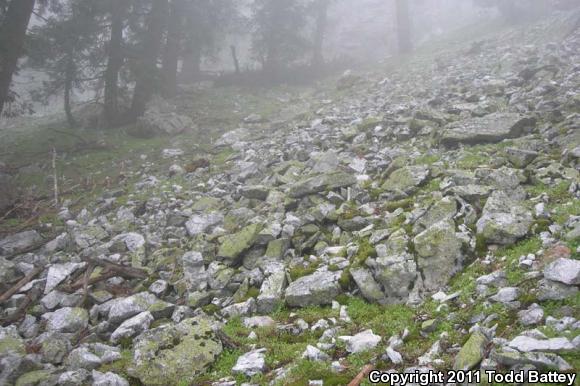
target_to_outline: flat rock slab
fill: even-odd
[[[580,285],[580,261],[571,259],[564,258],[560,258],[547,266],[544,270],[544,277],[550,280],[560,282],[569,285]]]
[[[441,143],[445,146],[455,146],[459,144],[468,144],[495,143],[510,138],[515,138],[521,136],[535,127],[535,120],[518,114],[510,113],[496,113],[478,118],[474,118],[452,123],[446,126],[441,137]]]
[[[312,305],[321,305],[330,304],[335,297],[339,295],[341,291],[338,282],[338,275],[333,272],[316,272],[314,274],[302,277],[290,284],[285,293],[286,295],[285,299],[287,304],[292,307],[304,307]]]

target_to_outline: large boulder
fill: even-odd
[[[470,370],[480,363],[484,357],[485,353],[485,349],[488,343],[487,337],[480,331],[474,331],[463,347],[455,358],[454,369],[457,370],[466,371]]]
[[[533,222],[532,214],[525,208],[517,202],[511,199],[507,194],[502,191],[494,191],[484,206],[482,217],[477,221],[477,234],[483,237],[488,243],[504,245],[509,245],[526,236]]]
[[[382,186],[385,191],[395,193],[404,196],[412,193],[427,180],[430,172],[428,167],[420,165],[418,166],[412,166],[404,167],[393,172]]]
[[[224,236],[219,249],[217,256],[229,262],[235,262],[241,254],[251,248],[255,243],[262,228],[262,226],[258,224],[252,224],[245,227],[235,234]]]
[[[419,275],[414,257],[410,252],[408,248],[409,239],[404,230],[399,230],[391,235],[385,244],[380,244],[376,246],[377,254],[377,259],[370,258],[365,262],[371,269],[377,282],[382,285],[388,303],[403,303],[407,301],[412,290]]]
[[[87,327],[88,326],[89,316],[87,311],[83,308],[69,307],[65,307],[56,311],[44,314],[42,317],[46,322],[46,329],[49,331],[68,333],[75,333]]]
[[[248,129],[244,128],[239,128],[228,132],[224,134],[216,141],[215,146],[230,146],[246,140],[250,137],[251,133]]]
[[[174,306],[157,298],[156,296],[147,292],[143,292],[124,298],[112,300],[108,315],[110,324],[117,325],[134,316],[143,312],[147,311],[151,312],[154,316],[169,316],[173,310]]]
[[[580,261],[566,258],[560,258],[547,266],[544,270],[544,278],[569,285],[580,285]]]
[[[208,366],[212,364],[223,349],[221,341],[215,335],[211,320],[203,317],[197,317],[191,319],[187,319],[178,324],[168,324],[145,332],[137,337],[134,342],[132,362],[128,369],[128,373],[139,380],[145,385],[193,384],[195,377],[202,373]]]
[[[354,268],[350,270],[351,275],[354,281],[357,285],[365,299],[370,302],[375,302],[381,304],[386,304],[386,299],[378,283],[374,279],[370,270],[365,268],[360,267],[358,268]]]
[[[33,230],[29,230],[8,236],[0,241],[0,254],[5,256],[25,251],[36,244],[37,244],[43,240],[41,236],[37,232]]]
[[[446,126],[441,137],[441,143],[446,146],[454,146],[460,144],[469,144],[492,143],[499,142],[508,138],[515,138],[521,136],[530,131],[535,127],[535,119],[512,113],[496,113],[485,116],[454,122]]]
[[[137,133],[144,136],[155,135],[176,135],[188,130],[194,129],[195,125],[191,118],[177,113],[175,107],[160,98],[156,98],[149,103],[145,113],[138,121],[136,125]]]
[[[463,263],[462,242],[455,232],[455,223],[451,220],[444,220],[435,224],[415,237],[414,242],[417,255],[417,263],[424,277],[423,278],[425,289],[432,291],[436,290],[447,283],[450,278],[461,268]]]
[[[286,304],[292,307],[304,307],[312,305],[323,305],[330,304],[335,297],[339,295],[341,291],[338,282],[339,275],[335,272],[315,272],[317,273],[302,277],[290,284],[286,290],[285,295]]]
[[[333,173],[323,174],[318,176],[312,177],[299,182],[291,186],[288,191],[288,195],[293,198],[297,198],[329,190],[332,190],[353,185],[357,182],[356,177],[350,174],[342,172],[335,172]]]
[[[286,284],[286,273],[282,265],[278,271],[274,272],[263,281],[260,290],[260,292],[257,298],[257,308],[259,313],[266,314],[272,312],[282,303],[282,299],[284,292],[284,288]]]

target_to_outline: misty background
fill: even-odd
[[[305,77],[304,81],[308,82],[325,75],[363,66],[371,66],[399,54],[397,6],[404,3],[409,16],[410,36],[414,47],[425,47],[445,35],[463,28],[493,23],[514,24],[573,7],[574,1],[531,0],[527,1],[473,0],[408,1],[354,0],[307,1],[292,1],[292,7],[298,7],[295,20],[289,19],[268,28],[287,28],[287,39],[292,49],[282,58],[287,69],[311,64],[317,31],[321,22],[318,9],[323,8],[324,15],[321,48],[324,66],[300,71],[300,77],[293,74],[266,81],[245,82],[239,79],[237,83],[253,83],[263,86],[271,81],[284,83]],[[51,52],[35,52],[35,44],[43,45],[43,35],[55,45],[54,27],[67,22],[74,8],[84,8],[88,14],[75,16],[95,20],[102,31],[92,31],[91,44],[79,45],[79,51],[100,51],[101,59],[89,58],[90,52],[84,59],[94,62],[84,64],[83,74],[71,89],[71,105],[93,101],[102,103],[104,83],[96,80],[106,61],[102,51],[107,49],[110,19],[107,2],[95,3],[87,0],[39,2],[33,12],[28,30],[29,39],[12,82],[12,90],[17,97],[14,103],[8,103],[3,113],[4,117],[26,114],[43,115],[62,111],[63,95],[59,92],[62,75],[43,68]],[[238,71],[249,74],[252,79],[259,78],[264,65],[260,57],[260,33],[271,34],[259,30],[260,23],[266,25],[257,12],[269,2],[248,0],[231,2],[208,1],[190,1],[192,8],[182,15],[191,21],[181,26],[182,51],[179,55],[178,68],[180,84],[190,84],[210,80],[222,85],[235,84],[237,80],[226,77],[236,71],[231,49],[235,49]],[[126,47],[139,44],[146,26],[147,1],[125,3],[135,15],[134,20],[126,19],[123,29]],[[133,81],[121,79],[121,87],[127,91],[134,87]],[[187,47],[192,41],[199,46],[198,52],[188,52]],[[125,58],[125,65],[120,69],[125,72],[130,58]],[[10,49],[11,43],[6,41],[6,49]],[[166,30],[163,39],[167,39]]]

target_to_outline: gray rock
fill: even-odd
[[[286,283],[286,274],[283,266],[281,266],[279,270],[273,273],[265,279],[262,283],[259,294],[257,298],[257,309],[259,313],[266,314],[273,311],[283,302],[282,298],[284,294],[284,290]]]
[[[80,347],[73,350],[68,356],[64,364],[69,368],[74,370],[83,369],[92,370],[98,368],[102,363],[101,358],[91,352],[85,347]]]
[[[568,371],[572,369],[572,366],[563,359],[557,355],[552,353],[531,352],[527,353],[520,353],[516,351],[508,351],[506,350],[498,351],[493,350],[491,354],[491,359],[502,365],[510,367],[516,365],[523,365],[530,364],[542,370],[549,370]]]
[[[414,242],[417,253],[417,264],[419,268],[423,273],[423,283],[426,289],[430,291],[434,291],[445,285],[452,276],[461,269],[463,263],[462,242],[455,232],[455,223],[451,220],[445,220],[435,224],[415,237]]]
[[[206,232],[210,228],[222,222],[224,218],[222,214],[217,212],[215,213],[193,215],[185,224],[186,229],[189,235],[189,236],[193,237],[199,234]]]
[[[510,162],[516,167],[520,168],[524,168],[528,165],[535,160],[539,153],[535,151],[516,148],[511,147],[506,149],[506,153]]]
[[[262,229],[262,226],[258,224],[252,224],[243,228],[238,232],[234,234],[225,236],[223,238],[217,254],[218,257],[226,260],[227,262],[232,263],[244,252],[253,246],[257,239],[259,233]]]
[[[322,305],[329,304],[340,294],[341,290],[338,281],[338,274],[333,272],[316,272],[314,274],[302,277],[289,285],[285,292],[285,296],[286,304],[292,307],[304,307],[312,305]]]
[[[393,364],[397,365],[403,363],[403,358],[401,354],[390,347],[387,347],[386,352],[386,354],[389,359]]]
[[[233,374],[243,374],[249,377],[252,377],[258,374],[262,373],[266,370],[265,355],[266,349],[257,349],[244,354],[238,358],[235,365],[232,369]]]
[[[58,385],[65,386],[75,386],[87,384],[90,376],[90,371],[83,369],[67,371],[61,374],[58,379]]]
[[[485,349],[488,343],[487,337],[480,331],[474,331],[471,335],[466,343],[465,343],[456,357],[453,368],[456,370],[469,371],[480,363],[484,357]]]
[[[555,338],[540,340],[525,336],[518,336],[508,343],[509,346],[521,352],[530,352],[534,351],[551,352],[558,352],[575,350],[574,345],[566,338]]]
[[[17,272],[16,266],[13,262],[4,258],[0,256],[0,283],[10,283],[16,280],[19,275],[18,270]]]
[[[307,359],[311,361],[319,362],[326,361],[330,359],[330,356],[319,349],[318,348],[311,345],[307,345],[306,349],[302,355],[302,358]]]
[[[147,292],[143,292],[124,298],[114,300],[109,310],[108,319],[109,323],[114,325],[119,324],[128,319],[136,315],[149,310],[152,306],[161,301],[154,295]]]
[[[535,126],[535,120],[531,118],[526,118],[518,114],[508,113],[495,113],[482,117],[469,119],[452,123],[446,126],[441,136],[441,143],[445,146],[455,146],[459,144],[474,144],[498,142],[508,138],[513,138],[518,137],[532,130]]]
[[[539,282],[537,299],[541,301],[550,300],[563,300],[570,297],[574,296],[580,290],[575,286],[569,286],[558,282],[552,281],[545,279],[543,279]]]
[[[148,289],[149,291],[150,292],[159,297],[164,295],[167,291],[169,287],[169,285],[167,281],[163,280],[159,279],[161,280],[157,280],[150,285]]]
[[[194,129],[195,125],[192,119],[186,116],[176,113],[173,106],[170,106],[167,102],[162,101],[157,98],[149,104],[144,115],[138,119],[137,126],[142,135],[151,135],[148,133],[174,136],[188,130]]]
[[[507,284],[507,277],[504,270],[498,270],[490,274],[481,276],[476,279],[476,284],[490,286],[501,287]]]
[[[288,195],[293,198],[298,198],[309,195],[330,190],[338,189],[338,188],[351,186],[357,183],[355,176],[342,172],[335,172],[333,173],[325,174],[309,178],[299,182],[291,186],[288,191]]]
[[[262,185],[253,185],[251,186],[245,186],[240,189],[240,194],[244,197],[249,199],[266,200],[271,190],[267,187]]]
[[[544,270],[544,277],[550,280],[563,283],[569,285],[580,285],[580,261],[566,258],[561,258],[549,264]]]
[[[34,230],[30,230],[11,235],[0,240],[0,255],[6,256],[22,252],[35,245],[43,240],[41,236]]]
[[[408,166],[394,171],[388,178],[382,186],[385,191],[403,195],[407,195],[413,192],[427,180],[430,172],[428,167],[422,166]]]
[[[150,312],[146,311],[139,314],[131,318],[126,320],[113,332],[111,336],[111,342],[116,343],[125,338],[132,338],[143,332],[147,330],[154,319]]]
[[[86,266],[86,263],[73,263],[55,264],[51,266],[48,270],[44,292],[46,295],[62,282],[68,278],[72,274],[78,270]]]
[[[490,300],[501,303],[509,303],[517,300],[519,296],[520,292],[519,288],[515,287],[506,287],[500,289],[497,294],[491,297],[490,296]]]
[[[222,309],[221,312],[225,317],[231,318],[241,316],[247,316],[252,314],[256,312],[257,308],[256,301],[253,297],[247,300],[248,301],[233,304]]]
[[[384,246],[380,244],[376,246],[378,257],[375,259],[367,259],[366,264],[372,269],[376,281],[382,285],[388,303],[400,303],[408,300],[411,290],[414,286],[419,274],[417,268],[414,256],[408,251],[408,244],[409,240],[404,230],[399,230],[391,235]]]
[[[182,263],[184,279],[186,283],[188,290],[193,291],[204,291],[207,287],[208,276],[206,271],[203,257],[200,252],[192,251],[191,252],[187,252],[182,256],[181,263]]]
[[[53,312],[42,315],[42,318],[47,321],[46,327],[48,331],[52,331],[68,333],[75,333],[87,327],[89,318],[88,312],[82,308],[65,307]]]
[[[483,215],[477,222],[477,234],[483,236],[488,243],[504,245],[509,245],[526,236],[533,222],[533,217],[529,211],[508,197],[507,194],[496,190],[488,200],[483,210]]]
[[[387,301],[379,285],[375,280],[369,270],[365,268],[356,268],[349,270],[354,280],[361,292],[364,297],[370,302],[375,302],[381,304],[386,304]]]
[[[346,342],[346,348],[348,352],[352,354],[367,351],[372,349],[376,347],[380,342],[382,338],[378,335],[374,334],[372,330],[366,330],[353,336],[342,336],[338,338]]]
[[[228,132],[222,135],[221,138],[216,141],[215,146],[230,146],[235,144],[241,142],[245,141],[249,137],[251,133],[248,129],[243,128],[239,128]]]
[[[34,344],[40,347],[40,354],[43,362],[55,364],[59,364],[62,363],[71,350],[72,346],[70,340],[69,335],[56,332],[47,332],[42,334],[34,339]]]
[[[429,207],[429,209],[419,218],[414,222],[413,233],[418,234],[435,224],[441,221],[448,220],[452,220],[457,213],[457,203],[454,198],[444,197]]]
[[[527,326],[540,324],[543,319],[544,315],[544,311],[540,306],[536,304],[532,304],[528,309],[524,310],[518,312],[518,317],[522,325]]]
[[[315,173],[328,173],[332,172],[336,170],[339,164],[339,160],[336,153],[333,151],[329,151],[324,153],[319,154],[316,158],[316,162],[312,170]]]
[[[256,328],[271,327],[275,327],[276,325],[276,321],[270,317],[268,316],[257,316],[253,317],[245,318],[243,320],[243,325],[247,328]]]
[[[120,376],[116,374],[111,372],[103,373],[93,370],[92,375],[93,381],[92,386],[129,386],[129,382]]]
[[[168,324],[145,332],[134,340],[132,362],[128,369],[129,375],[138,378],[144,385],[160,385],[184,383],[193,383],[196,377],[202,373],[208,366],[212,364],[222,351],[221,341],[216,337],[213,331],[213,322],[207,318],[198,317],[191,319],[187,319],[177,324]]]

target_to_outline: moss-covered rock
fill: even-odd
[[[236,234],[224,236],[218,252],[218,257],[231,261],[235,261],[244,252],[253,246],[262,228],[259,224],[252,224],[245,227]]]
[[[139,336],[134,344],[133,359],[128,371],[130,375],[137,378],[145,385],[164,385],[191,384],[197,376],[205,370],[219,356],[223,349],[221,342],[215,335],[212,328],[212,320],[205,318],[197,317],[191,319],[187,319],[176,325],[166,325],[148,331]]]
[[[382,187],[385,191],[400,194],[409,194],[413,192],[426,181],[429,175],[429,168],[422,166],[412,166],[404,167],[393,172],[385,182]]]
[[[485,346],[489,343],[487,338],[481,331],[475,331],[462,348],[455,359],[454,368],[456,370],[461,370],[466,371],[472,369],[481,362],[484,357]]]

